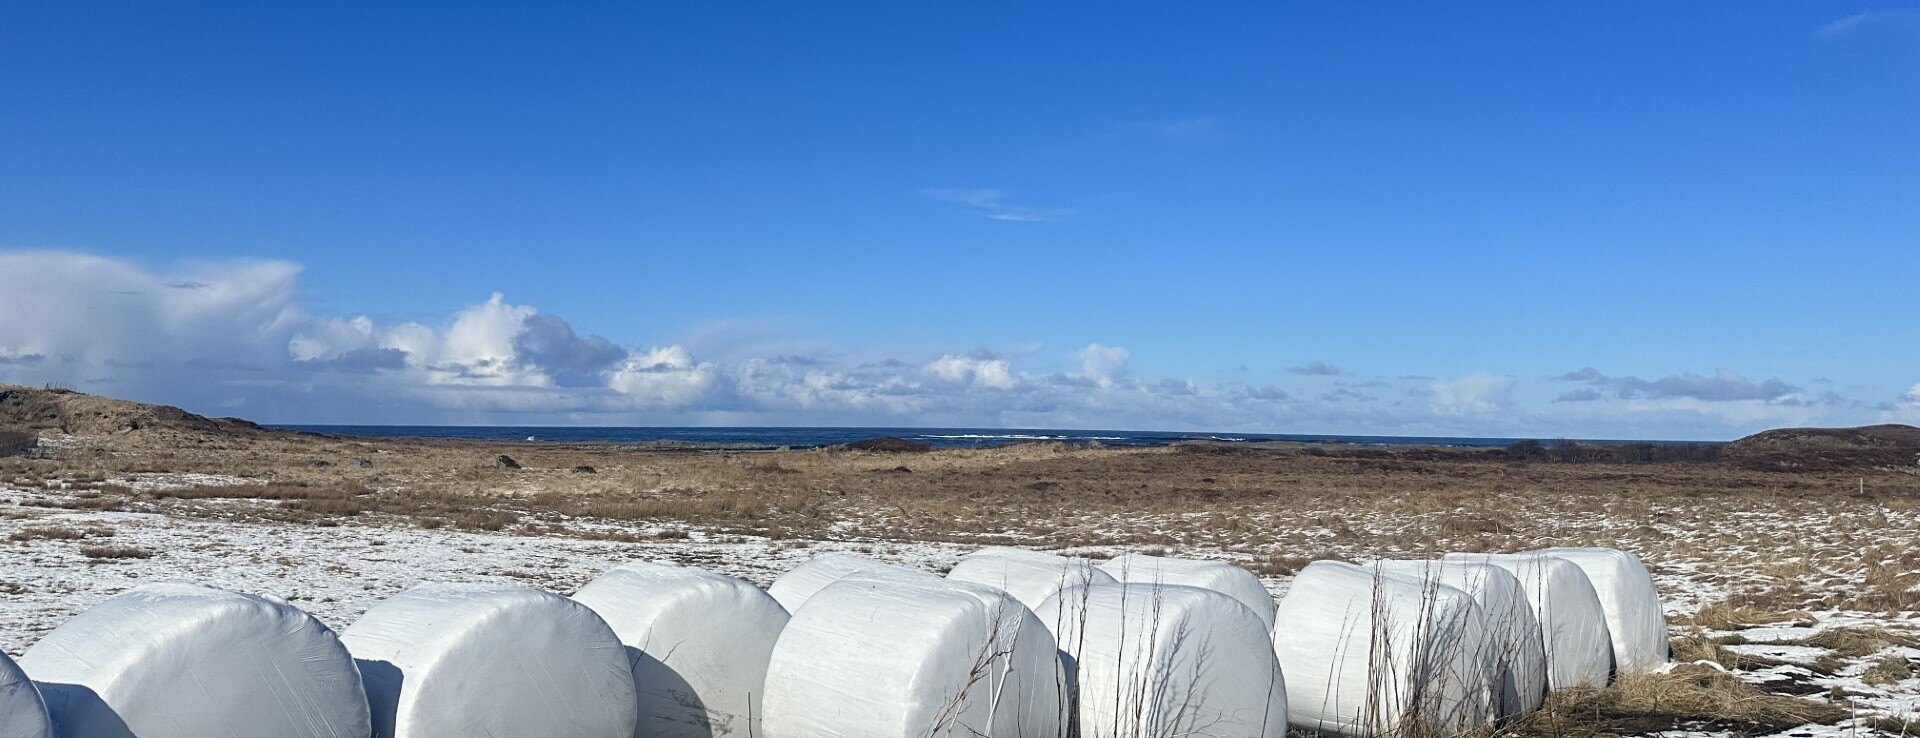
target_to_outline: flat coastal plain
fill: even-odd
[[[143,582],[186,580],[286,598],[338,629],[404,587],[427,581],[513,581],[568,594],[608,567],[635,560],[672,560],[765,583],[821,552],[852,552],[941,572],[981,545],[1013,545],[1099,558],[1135,551],[1228,560],[1258,573],[1276,595],[1284,595],[1292,574],[1314,559],[1431,558],[1453,551],[1515,551],[1550,546],[1609,546],[1639,554],[1657,577],[1680,664],[1666,673],[1626,677],[1610,688],[1556,694],[1545,712],[1501,732],[1531,735],[1908,735],[1920,728],[1920,475],[1905,447],[1850,455],[1829,442],[1729,445],[1726,453],[1672,460],[1631,460],[1569,449],[1197,444],[1135,449],[1040,443],[985,449],[884,452],[837,448],[786,451],[662,450],[618,445],[361,438],[296,433],[73,393],[0,387],[0,424],[30,436],[0,461],[0,649],[14,655],[81,610]]]

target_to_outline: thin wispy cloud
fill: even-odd
[[[1895,30],[1920,33],[1920,8],[1914,9],[1892,9],[1868,11],[1852,14],[1831,22],[1821,28],[1816,34],[1824,38],[1832,38],[1875,29]]]
[[[1062,145],[1059,151],[1072,151],[1083,148],[1116,145],[1127,143],[1146,144],[1150,143],[1169,144],[1200,141],[1222,137],[1226,130],[1225,122],[1216,115],[1202,115],[1133,121],[1110,126],[1094,134]]]
[[[1008,201],[1001,190],[993,188],[929,188],[921,191],[922,196],[936,201],[951,203],[963,206],[975,215],[995,220],[1014,222],[1037,222],[1057,219],[1071,213],[1069,209],[1032,206]]]
[[[1222,129],[1221,121],[1216,117],[1209,114],[1195,117],[1179,118],[1146,124],[1149,129],[1165,137],[1177,139],[1187,139],[1208,137],[1219,134]]]
[[[1290,373],[1302,375],[1335,376],[1344,374],[1340,368],[1328,362],[1316,360],[1303,365],[1291,367],[1285,370]]]

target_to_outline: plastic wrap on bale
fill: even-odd
[[[0,735],[9,738],[50,738],[54,735],[52,722],[40,692],[13,660],[4,653],[0,653]]]
[[[1010,738],[1064,735],[1065,689],[1056,647],[1050,633],[1027,607],[999,589],[883,570],[845,578],[818,591],[790,620],[774,650],[768,673],[761,734],[768,738]]]
[[[583,738],[629,738],[637,721],[634,682],[627,651],[606,623],[588,607],[554,594],[517,585],[428,583],[414,586],[374,606],[340,637],[361,667],[374,719],[375,737],[424,738],[471,736],[565,736]]]
[[[1548,667],[1549,690],[1560,690],[1583,686],[1605,687],[1612,671],[1612,647],[1604,610],[1595,589],[1582,569],[1569,561],[1532,553],[1510,554],[1456,553],[1444,555],[1443,561],[1489,563],[1507,570],[1520,582],[1542,628],[1542,642]]]
[[[1037,608],[1054,594],[1068,587],[1096,584],[1111,584],[1118,580],[1088,560],[1017,548],[990,547],[965,556],[946,575],[947,579],[991,586],[1004,590],[1030,608]]]
[[[1505,569],[1490,564],[1459,561],[1449,562],[1434,560],[1381,560],[1369,563],[1371,568],[1395,574],[1431,580],[1462,590],[1475,599],[1486,619],[1489,632],[1497,644],[1496,658],[1500,675],[1496,714],[1503,718],[1514,718],[1538,710],[1542,705],[1547,689],[1547,669],[1540,625],[1518,579]]]
[[[40,687],[60,735],[93,738],[197,738],[213,735],[363,738],[369,731],[369,714],[358,671],[345,646],[324,624],[282,600],[180,582],[142,586],[111,598],[69,620],[25,652],[19,665]]]
[[[639,706],[635,735],[657,738],[708,738],[757,736],[766,673],[773,648],[789,614],[763,590],[743,580],[695,568],[665,563],[635,563],[619,566],[597,577],[573,597],[600,615],[629,649]]]
[[[1100,567],[1121,582],[1183,585],[1208,589],[1226,594],[1246,606],[1271,629],[1274,621],[1275,600],[1256,575],[1242,568],[1220,561],[1186,559],[1138,554],[1126,554],[1103,563]]]
[[[800,565],[777,578],[768,589],[769,594],[790,613],[797,613],[807,600],[824,587],[856,574],[882,571],[905,577],[938,580],[938,576],[932,573],[853,555],[836,553],[819,556]]]
[[[1492,726],[1498,676],[1497,649],[1478,605],[1464,591],[1432,581],[1390,574],[1342,562],[1319,561],[1299,572],[1279,605],[1273,646],[1287,675],[1290,720],[1297,728],[1352,736],[1457,735]]]
[[[1570,561],[1581,568],[1595,589],[1606,617],[1614,655],[1615,669],[1620,672],[1641,672],[1655,670],[1670,660],[1669,634],[1656,587],[1650,574],[1641,561],[1631,553],[1609,548],[1549,548],[1533,552]]]
[[[1067,667],[1079,736],[1208,736],[1216,738],[1281,738],[1287,731],[1288,689],[1265,624],[1245,605],[1218,591],[1181,585],[1142,583],[1116,583],[1066,588],[1047,601],[1036,613],[1054,631]]]

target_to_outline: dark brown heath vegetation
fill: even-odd
[[[922,453],[932,451],[934,447],[930,444],[889,436],[852,441],[844,445],[847,450],[892,453]]]
[[[0,457],[24,455],[37,446],[37,438],[35,434],[26,431],[10,430],[0,430]]]
[[[1887,424],[1854,428],[1795,428],[1764,431],[1727,444],[1723,454],[1728,462],[1742,467],[1778,471],[1827,471],[1851,469],[1902,468],[1914,469],[1920,462],[1920,428],[1906,425]]]
[[[252,434],[271,432],[249,421],[232,418],[208,418],[170,406],[148,404],[102,397],[58,388],[37,388],[0,384],[0,428],[22,431],[44,431],[78,435],[92,435],[148,429]]]

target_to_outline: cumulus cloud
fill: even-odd
[[[944,355],[927,364],[924,370],[933,377],[945,382],[997,389],[1009,389],[1015,384],[1010,361],[986,352],[978,352],[971,354],[954,354]]]
[[[1777,378],[1756,382],[1732,370],[1721,368],[1711,377],[1690,373],[1675,374],[1651,380],[1630,376],[1609,376],[1591,367],[1562,375],[1556,379],[1587,383],[1590,390],[1570,393],[1576,400],[1599,400],[1599,391],[1604,390],[1622,399],[1655,398],[1686,398],[1710,402],[1754,401],[1775,402],[1803,402],[1800,388]]]
[[[602,371],[622,361],[627,356],[627,352],[604,337],[596,334],[583,337],[578,336],[570,324],[559,316],[534,314],[526,317],[513,340],[514,354],[534,364],[557,370],[592,373]]]
[[[714,391],[719,382],[718,370],[712,364],[697,362],[685,348],[678,346],[667,346],[638,351],[628,355],[608,377],[607,386],[628,398],[647,404],[675,407],[690,405],[704,398]]]
[[[1436,379],[1421,376],[1302,390],[1259,381],[1215,382],[1191,378],[1137,375],[1129,347],[1093,343],[1051,353],[1038,344],[897,354],[801,340],[788,328],[695,326],[684,340],[624,343],[499,293],[418,321],[316,313],[299,299],[299,266],[283,262],[222,262],[157,269],[92,255],[56,252],[0,252],[0,382],[45,383],[275,422],[548,423],[663,425],[879,425],[1112,428],[1330,433],[1651,437],[1729,437],[1770,425],[1920,418],[1920,384],[1885,408],[1807,396],[1780,379],[1755,382],[1730,372],[1643,380],[1584,369],[1561,378],[1579,384],[1556,403],[1516,404],[1513,377],[1490,373]],[[1338,369],[1317,361],[1299,368],[1324,377]]]
[[[1429,400],[1432,408],[1437,412],[1449,414],[1488,413],[1504,408],[1516,381],[1511,376],[1489,373],[1475,373],[1458,377],[1433,380],[1429,386]]]
[[[171,274],[157,274],[126,262],[82,254],[40,251],[0,253],[0,351],[6,376],[31,376],[62,384],[87,384],[129,391],[193,381],[197,370],[188,363],[255,366],[282,365],[284,338],[307,319],[294,300],[294,281],[300,267],[286,262],[252,261],[188,265]]]
[[[1112,386],[1118,378],[1126,373],[1130,353],[1126,348],[1117,346],[1105,346],[1094,342],[1079,351],[1082,369],[1082,373],[1101,386]]]

